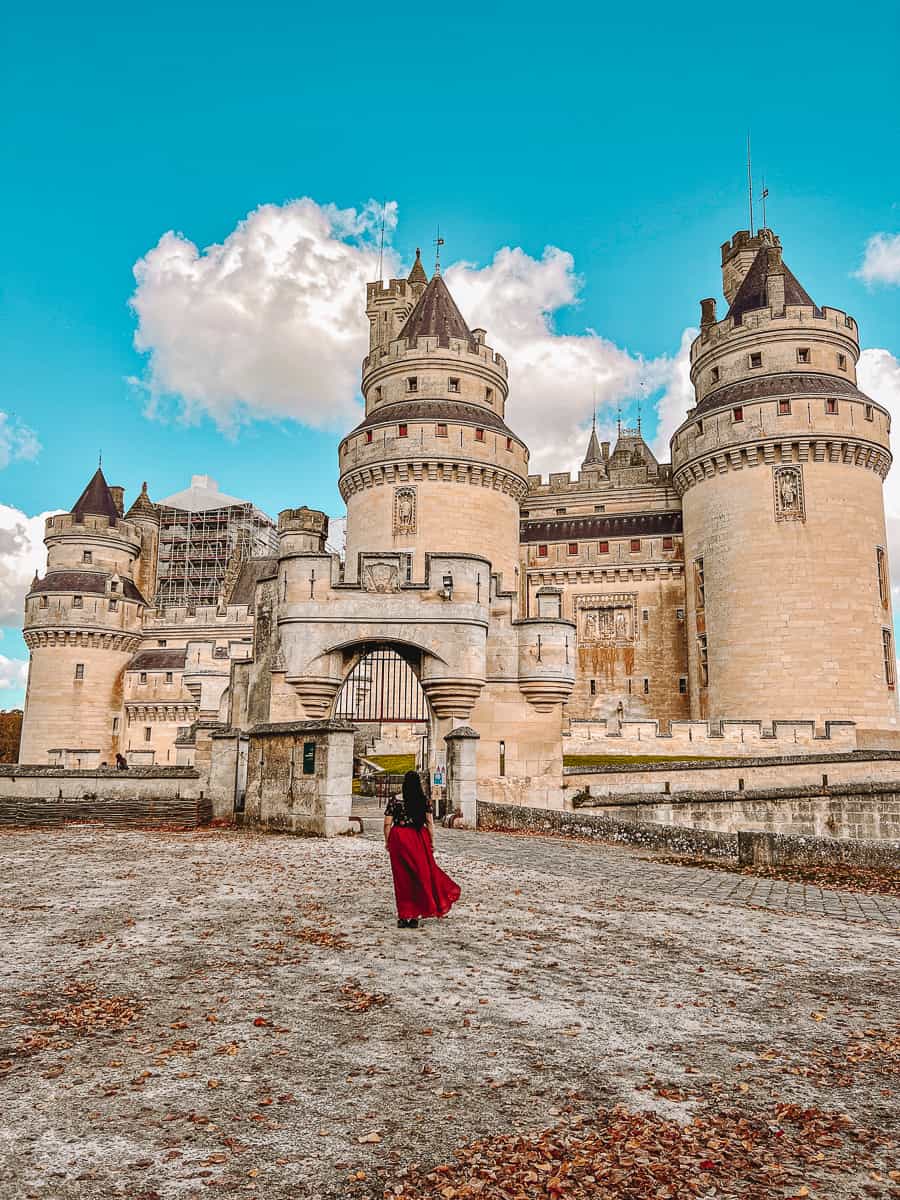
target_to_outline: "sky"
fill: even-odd
[[[359,419],[359,362],[365,350],[364,284],[377,274],[382,211],[386,214],[385,274],[408,271],[418,245],[430,270],[439,225],[446,278],[464,313],[510,361],[509,422],[529,443],[537,472],[578,467],[596,401],[601,431],[613,430],[618,405],[631,422],[640,401],[645,432],[659,454],[689,402],[685,357],[703,296],[721,295],[719,245],[747,223],[746,137],[752,135],[754,187],[769,189],[767,220],[782,238],[786,260],[816,301],[845,309],[858,319],[865,348],[860,381],[900,415],[900,88],[900,8],[889,2],[766,11],[735,7],[490,4],[475,10],[396,3],[388,7],[165,2],[146,7],[52,2],[8,12],[0,52],[0,107],[8,182],[0,194],[3,238],[0,271],[0,709],[22,703],[27,653],[20,633],[22,598],[43,557],[43,514],[71,506],[99,461],[130,503],[146,478],[152,498],[168,495],[202,472],[271,513],[304,503],[338,516],[337,441]],[[894,559],[900,569],[900,468],[885,491]]]

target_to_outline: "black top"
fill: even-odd
[[[394,825],[406,827],[414,827],[414,823],[406,811],[402,794],[398,794],[388,800],[385,809],[385,816],[391,816]],[[426,814],[431,814],[433,809],[430,801],[426,801]]]

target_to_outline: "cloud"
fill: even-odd
[[[0,504],[0,626],[22,628],[24,600],[36,570],[43,572],[46,561],[46,550],[43,541],[45,519],[51,511],[30,517],[16,508]]]
[[[253,417],[290,417],[317,428],[341,429],[356,418],[360,362],[369,345],[365,309],[365,283],[377,276],[381,207],[371,201],[359,211],[319,205],[307,197],[281,206],[265,204],[248,215],[221,243],[202,250],[182,235],[169,231],[134,267],[136,287],[130,302],[138,322],[133,344],[149,357],[144,378],[132,381],[144,390],[150,415],[161,415],[170,399],[185,420],[194,421],[206,412],[224,430]],[[386,234],[396,225],[396,203],[386,205]],[[396,258],[388,246],[385,270],[395,270]]]
[[[900,428],[900,360],[889,351],[880,347],[862,351],[856,372],[861,389],[891,412],[893,430]],[[885,512],[888,540],[888,550],[895,610],[900,617],[900,465],[895,461],[886,479],[884,490]]]
[[[900,234],[890,235],[879,231],[867,240],[862,264],[856,275],[869,284],[900,285]]]
[[[131,302],[138,321],[134,345],[149,357],[142,382],[151,416],[175,407],[189,421],[207,414],[224,430],[253,418],[292,418],[315,427],[344,431],[358,418],[359,364],[368,347],[364,284],[377,275],[380,207],[371,202],[359,210],[338,210],[306,198],[282,206],[266,205],[249,214],[221,243],[201,251],[185,237],[169,232],[135,266],[136,288]],[[511,398],[508,422],[531,446],[534,471],[577,467],[585,451],[595,390],[602,436],[614,431],[616,404],[664,391],[673,428],[683,374],[682,357],[644,360],[589,329],[572,335],[557,333],[553,321],[562,310],[578,305],[581,285],[571,253],[549,246],[539,259],[507,246],[485,267],[460,262],[446,271],[447,282],[471,327],[486,327],[490,344],[506,356],[510,365]],[[384,274],[399,271],[399,260],[388,245]],[[387,205],[387,233],[396,226],[397,207]]]
[[[35,432],[15,418],[11,418],[7,413],[0,411],[0,469],[7,467],[13,460],[33,460],[37,458],[41,447]]]
[[[0,653],[0,691],[12,689],[20,691],[26,687],[28,672],[28,665],[27,661],[12,659]]]

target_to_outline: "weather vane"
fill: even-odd
[[[434,242],[436,249],[435,274],[440,275],[441,271],[440,262],[440,248],[445,244],[443,239],[440,235],[440,228],[438,224],[437,229],[437,235]]]

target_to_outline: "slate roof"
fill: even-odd
[[[764,246],[758,252],[740,286],[728,311],[727,316],[733,318],[736,324],[741,324],[743,315],[754,310],[768,307],[767,292],[768,269],[768,247]],[[801,305],[810,306],[817,309],[815,303],[784,262],[782,262],[785,292],[785,305]]]
[[[516,436],[506,425],[500,416],[489,409],[459,401],[437,400],[416,400],[412,401],[401,401],[378,407],[347,435],[348,437],[366,429],[403,422],[428,421],[433,420],[442,422],[472,425],[498,431],[507,436]]]
[[[55,570],[47,573],[44,579],[38,579],[31,586],[30,593],[54,593],[97,594],[102,595],[106,594],[106,584],[110,577],[110,573],[75,570]],[[121,576],[121,594],[125,599],[133,600],[146,605],[146,601],[132,580]]]
[[[70,512],[81,522],[86,514],[106,516],[113,522],[121,519],[102,471],[99,466]]]
[[[246,559],[243,563],[227,600],[228,605],[241,605],[252,606],[254,602],[256,586],[259,581],[273,577],[277,574],[278,560],[276,556],[260,556]]]
[[[601,450],[596,433],[596,423],[594,421],[586,455],[581,466],[586,467],[591,465],[602,464],[604,463]]]
[[[135,516],[147,516],[158,517],[158,513],[157,506],[150,500],[147,487],[147,482],[144,480],[141,492],[129,508],[125,519],[128,520]]]
[[[686,421],[719,409],[741,405],[755,400],[779,397],[845,396],[873,404],[871,399],[857,388],[851,380],[830,375],[794,372],[757,376],[740,382],[724,385],[707,394]]]
[[[125,669],[129,671],[145,671],[162,670],[169,671],[184,668],[186,660],[186,648],[159,648],[139,651],[129,662]]]
[[[628,537],[647,537],[680,533],[683,527],[681,511],[668,511],[647,513],[550,518],[543,520],[529,520],[522,522],[520,530],[520,540],[525,543],[574,541],[596,539],[610,539]]]
[[[428,281],[427,276],[421,262],[421,253],[420,248],[416,247],[416,259],[407,279],[408,283],[420,283],[427,284]]]
[[[441,345],[448,346],[451,337],[474,343],[474,338],[451,295],[442,277],[436,274],[431,279],[397,337],[406,339],[412,344],[418,336],[438,336]]]

